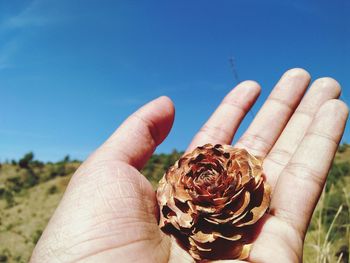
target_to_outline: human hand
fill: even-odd
[[[157,204],[154,191],[151,185],[139,171],[147,161],[157,146],[164,140],[171,128],[174,117],[174,109],[171,101],[165,97],[161,97],[144,106],[128,118],[104,144],[93,153],[81,166],[73,176],[60,203],[38,243],[30,262],[193,262],[192,258],[175,243],[172,239],[161,232],[157,224]],[[304,95],[310,80],[309,74],[302,69],[292,69],[284,74],[247,130],[234,146],[245,148],[253,154],[264,157],[264,171],[273,191],[270,212],[264,217],[261,231],[254,243],[247,262],[300,262],[302,258],[303,242],[309,222],[323,188],[328,171],[345,127],[348,113],[348,107],[338,99],[341,89],[335,80],[328,78],[319,79],[314,82],[308,92]],[[240,84],[227,95],[221,104],[194,138],[187,151],[191,151],[197,146],[207,143],[230,144],[240,123],[255,101],[261,91],[259,85],[252,81],[245,81]]]

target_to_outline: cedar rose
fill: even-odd
[[[256,236],[257,228],[257,222],[267,211],[270,201],[270,187],[264,180],[262,168],[262,159],[249,154],[247,150],[235,148],[229,145],[216,145],[206,144],[185,155],[169,168],[159,183],[157,191],[157,198],[160,210],[160,218],[159,225],[162,231],[173,236],[181,247],[187,251],[197,261],[225,259],[244,259],[248,257],[251,244]]]

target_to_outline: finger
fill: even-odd
[[[195,136],[187,150],[187,152],[192,150],[198,146],[208,143],[217,144],[217,143],[224,144],[230,144],[234,135],[238,128],[242,120],[256,100],[260,93],[260,88],[259,84],[253,81],[244,81],[234,88],[223,100],[219,106],[209,119]]]
[[[143,106],[129,117],[96,152],[93,156],[94,160],[104,160],[102,161],[116,160],[123,161],[133,166],[138,169],[141,169],[152,154],[157,146],[165,139],[171,128],[173,123],[175,111],[172,101],[167,97],[162,96],[156,99]]]
[[[267,175],[267,180],[273,189],[275,185],[279,175],[287,164],[302,140],[316,113],[323,103],[324,104],[327,100],[338,98],[341,90],[338,82],[330,78],[322,78],[315,81],[303,99],[280,136],[264,161],[264,170]]]
[[[272,91],[265,103],[247,130],[240,139],[235,146],[241,148],[245,148],[253,154],[265,157],[272,147],[284,128],[304,94],[310,81],[310,75],[305,70],[296,68],[298,69],[291,69],[285,73]]]
[[[330,100],[321,107],[297,150],[289,163],[280,176],[277,183],[271,204],[271,213],[289,224],[303,237],[306,231],[307,227],[315,206],[325,183],[326,177],[337,149],[338,145],[343,133],[348,115],[348,108],[344,103],[338,100]]]

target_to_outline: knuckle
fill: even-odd
[[[322,188],[325,182],[325,177],[324,177],[322,172],[318,171],[303,163],[291,162],[287,167],[284,172],[288,174],[294,179],[299,180],[303,182],[309,182],[315,185],[319,188]]]
[[[265,139],[259,135],[255,134],[245,133],[247,134],[244,134],[238,142],[238,143],[243,145],[248,148],[258,152],[267,152],[272,148],[272,144],[268,143]]]
[[[287,165],[292,155],[292,153],[286,150],[282,149],[273,149],[269,154],[267,158],[268,159],[276,163],[283,165]]]

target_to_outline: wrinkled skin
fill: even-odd
[[[151,185],[139,171],[147,161],[155,149],[165,138],[170,130],[174,117],[174,109],[171,101],[165,97],[161,97],[144,106],[126,120],[109,139],[86,160],[73,176],[61,201],[33,252],[31,262],[150,262],[154,263],[173,262],[194,262],[191,257],[166,235],[162,233],[157,224],[158,210],[155,193]],[[321,193],[330,166],[343,132],[348,114],[348,107],[338,99],[340,92],[339,84],[334,79],[324,78],[315,81],[304,97],[310,78],[309,74],[301,69],[293,69],[284,74],[247,130],[237,142],[234,147],[246,148],[250,153],[264,157],[264,170],[272,190],[271,210],[262,223],[259,235],[252,245],[252,249],[247,261],[252,262],[300,262],[302,258],[303,242],[310,218]],[[232,90],[194,138],[189,147],[188,152],[200,145],[208,143],[230,144],[235,133],[245,114],[253,104],[260,91],[259,85],[252,81],[245,81]],[[207,107],[206,102],[202,102],[203,107]]]
[[[259,228],[258,222],[269,208],[271,188],[264,180],[262,164],[263,160],[250,154],[244,149],[234,148],[229,145],[215,145],[207,144],[196,148],[191,152],[186,154],[167,170],[160,182],[157,191],[157,200],[160,208],[160,221],[159,225],[162,231],[173,236],[181,247],[187,251],[197,261],[208,259],[246,259]]]

